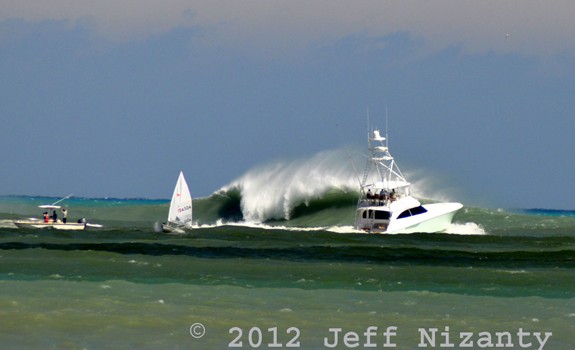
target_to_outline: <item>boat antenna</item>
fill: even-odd
[[[72,194],[67,195],[69,196],[64,197],[57,201],[51,204],[52,206],[56,205],[56,204],[61,202],[71,197],[72,196],[74,195]]]
[[[385,130],[386,146],[389,147],[388,127],[388,108],[386,104],[385,111]]]
[[[370,127],[370,120],[369,105],[367,107],[367,130],[369,134],[370,129],[371,125]]]

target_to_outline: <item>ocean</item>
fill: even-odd
[[[352,229],[357,193],[337,187],[296,200],[272,200],[262,207],[233,185],[205,198],[194,199],[195,229],[183,235],[158,233],[159,224],[167,217],[168,200],[96,198],[71,198],[62,203],[69,208],[68,220],[83,218],[103,228],[74,232],[17,229],[10,223],[14,219],[41,215],[38,205],[55,202],[58,198],[19,196],[0,196],[0,349],[258,349],[281,348],[322,349],[336,348],[453,349],[572,349],[575,345],[575,211],[465,207],[456,215],[454,224],[445,233],[379,235],[356,232]]]

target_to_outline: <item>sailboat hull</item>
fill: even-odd
[[[170,224],[162,224],[162,231],[165,233],[185,233],[185,231],[183,228],[169,225]]]

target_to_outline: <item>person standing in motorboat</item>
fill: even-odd
[[[62,221],[65,225],[67,222],[67,215],[68,213],[66,208],[63,208],[62,211]]]

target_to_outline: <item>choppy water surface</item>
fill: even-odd
[[[305,349],[320,349],[335,341],[331,327],[358,334],[357,348],[375,344],[382,349],[387,341],[383,334],[390,327],[397,327],[389,340],[399,349],[423,349],[421,329],[448,332],[455,349],[459,347],[460,332],[493,334],[493,348],[497,348],[496,332],[510,332],[513,349],[531,341],[533,350],[541,346],[534,333],[551,333],[543,349],[571,349],[575,343],[575,213],[568,211],[536,210],[498,210],[469,207],[460,212],[447,234],[369,235],[352,231],[354,196],[343,191],[334,191],[314,200],[292,206],[289,218],[270,218],[261,224],[245,223],[240,193],[232,191],[193,201],[197,228],[185,235],[168,235],[156,232],[157,225],[167,214],[167,200],[70,199],[70,218],[81,217],[105,225],[103,229],[79,232],[44,231],[16,229],[10,223],[12,219],[38,215],[37,206],[52,199],[28,197],[0,197],[0,339],[3,349],[222,349],[241,343],[243,348],[269,348],[292,345]],[[490,343],[475,336],[472,348],[479,348]],[[377,326],[376,335],[368,341],[362,333]],[[352,335],[347,345],[341,338],[335,348],[352,348]],[[437,332],[437,348],[447,340]]]

